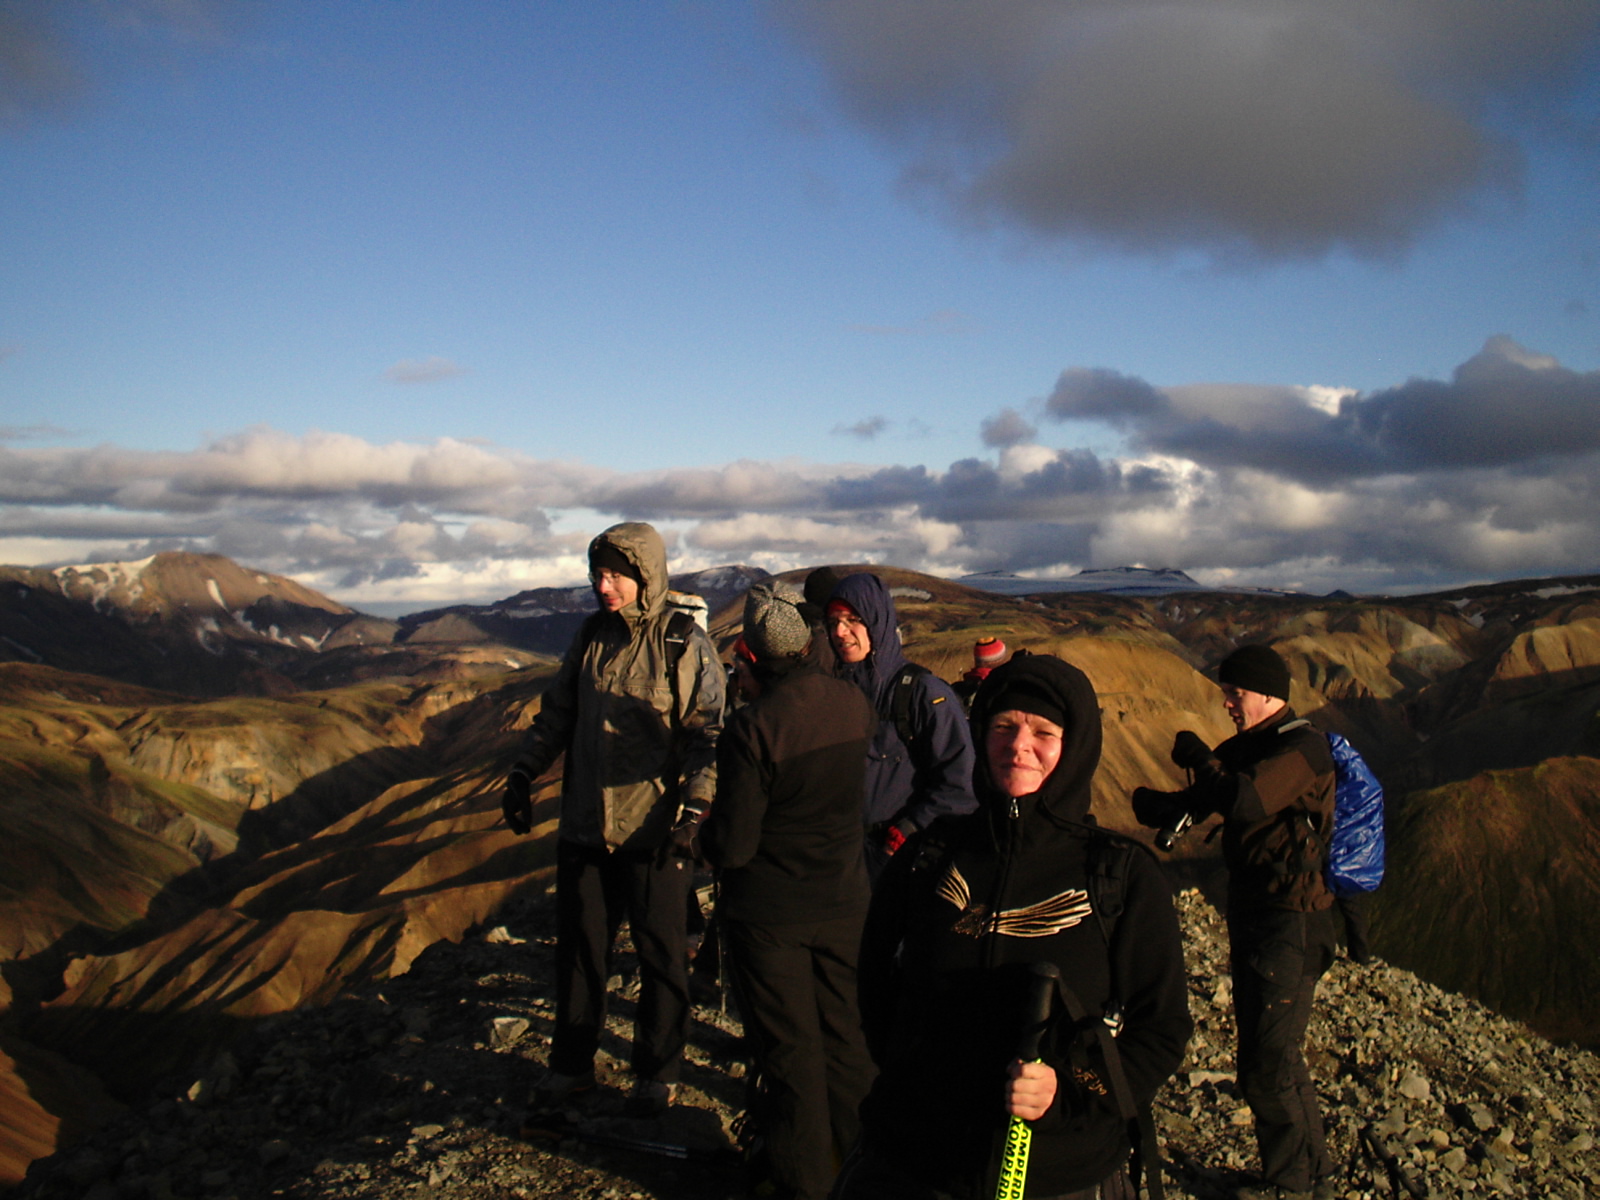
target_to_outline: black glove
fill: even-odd
[[[1137,787],[1131,795],[1132,808],[1136,819],[1143,826],[1160,829],[1166,826],[1171,818],[1182,809],[1174,794],[1145,787]]]
[[[1178,766],[1187,770],[1197,770],[1204,766],[1211,758],[1211,749],[1198,735],[1188,730],[1182,730],[1176,736],[1171,755],[1172,761]]]
[[[689,800],[680,805],[677,818],[669,833],[668,846],[671,855],[698,861],[701,857],[698,841],[699,828],[709,811],[709,807],[703,800]]]
[[[528,833],[532,827],[531,781],[525,770],[515,767],[507,777],[502,800],[502,815],[509,828],[519,835]]]

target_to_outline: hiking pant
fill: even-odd
[[[1253,1112],[1264,1181],[1288,1191],[1310,1191],[1316,1180],[1335,1171],[1327,1146],[1315,1086],[1301,1051],[1314,1000],[1317,980],[1331,961],[1332,929],[1327,913],[1310,914],[1271,910],[1229,920],[1233,997],[1238,1036],[1237,1075],[1240,1090]]]
[[[603,1028],[612,950],[622,919],[628,920],[639,967],[640,994],[635,1016],[631,1067],[637,1078],[676,1082],[690,1014],[687,968],[687,906],[693,875],[689,861],[676,856],[600,850],[561,840],[557,849],[556,1023],[548,1067],[564,1074],[580,1074],[591,1069]]]
[[[1343,920],[1347,952],[1350,959],[1359,964],[1369,963],[1371,957],[1368,922],[1365,911],[1366,894],[1357,893],[1336,898],[1336,907]]]
[[[802,1200],[825,1200],[838,1163],[855,1143],[860,1133],[859,1108],[876,1074],[862,1032],[857,1000],[856,968],[865,913],[840,919],[771,925],[725,920],[724,935],[738,990],[741,1013],[753,1046],[763,1086],[757,1114],[777,1195]]]

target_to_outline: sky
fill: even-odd
[[[616,520],[650,520],[665,534],[674,571],[742,562],[775,571],[832,562],[877,562],[949,576],[1000,569],[1049,579],[1100,566],[1178,567],[1206,584],[1402,593],[1494,579],[1600,572],[1600,8],[1596,0],[874,0],[313,3],[296,0],[0,0],[0,562],[30,566],[134,560],[172,548],[221,553],[375,612],[395,613],[582,581],[588,538]]]

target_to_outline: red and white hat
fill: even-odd
[[[1005,643],[996,636],[984,636],[975,643],[973,654],[975,668],[979,669],[996,667],[1005,661],[1008,653]]]

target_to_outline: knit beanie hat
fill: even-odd
[[[801,597],[778,591],[768,583],[753,585],[748,591],[745,602],[743,639],[758,662],[796,657],[803,653],[811,640],[811,627],[796,605]]]
[[[1288,701],[1292,677],[1283,659],[1267,645],[1254,644],[1240,647],[1226,657],[1218,667],[1218,682]]]
[[[833,566],[824,566],[812,570],[804,581],[804,597],[806,603],[813,606],[819,613],[825,608],[832,593],[846,573]]]
[[[992,668],[1005,661],[1007,650],[1005,643],[997,637],[986,636],[979,639],[975,645],[973,653],[975,669]]]
[[[1014,674],[991,675],[990,679],[1004,679],[998,690],[990,693],[986,699],[986,712],[991,715],[1009,711],[1018,711],[1042,717],[1065,729],[1068,719],[1060,697],[1028,678],[1017,679]]]
[[[642,582],[639,570],[618,547],[606,540],[597,539],[590,548],[589,563],[591,573],[603,570],[609,570],[630,577],[636,582]]]

